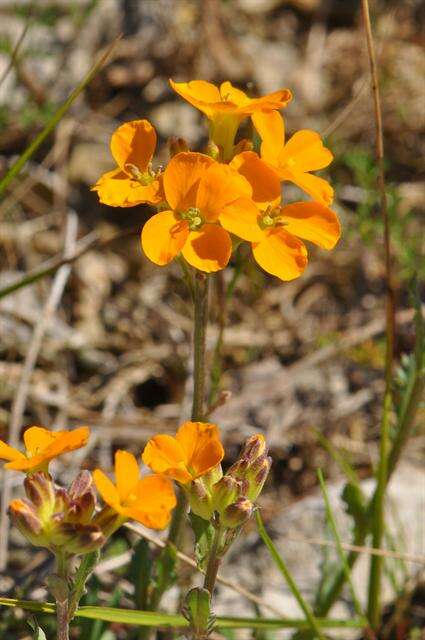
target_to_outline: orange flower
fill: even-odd
[[[177,431],[176,438],[165,434],[156,436],[147,443],[142,456],[143,462],[155,472],[163,474],[183,484],[187,483],[209,472],[220,463],[224,455],[224,450],[219,438],[219,433],[217,425],[208,423],[196,422],[185,422]]]
[[[326,206],[318,202],[297,202],[284,206],[280,205],[280,190],[275,172],[252,152],[245,152],[235,157],[231,164],[253,183],[253,200],[245,199],[244,204],[239,200],[238,209],[235,213],[230,205],[223,211],[220,220],[224,228],[243,239],[251,242],[254,258],[265,271],[285,281],[299,277],[307,265],[307,250],[301,239],[308,240],[325,249],[333,249],[340,236],[340,225],[336,214]],[[255,184],[257,176],[263,176],[256,188]]]
[[[253,122],[262,140],[261,149],[261,158],[273,168],[281,180],[287,180],[294,183],[311,196],[315,200],[325,205],[331,204],[334,192],[330,184],[325,180],[309,173],[329,166],[333,159],[333,155],[323,144],[319,134],[310,130],[302,130],[297,132],[285,143],[285,132],[283,119],[279,113],[275,111],[268,113],[257,113],[253,115]]]
[[[229,166],[220,164],[209,157],[199,153],[181,152],[171,159],[163,175],[164,191],[169,208],[156,214],[145,223],[141,236],[142,247],[148,258],[157,265],[167,265],[180,251],[186,261],[199,270],[207,272],[212,272],[225,268],[231,255],[232,245],[229,234],[217,223],[224,208],[230,204],[237,206],[237,201],[241,196],[249,197],[252,190],[247,180]]]
[[[30,473],[40,470],[47,472],[48,465],[51,459],[63,454],[82,447],[86,444],[89,436],[89,431],[87,427],[81,427],[71,431],[59,431],[53,432],[41,427],[34,426],[27,429],[24,434],[23,438],[26,449],[25,454],[1,441],[0,442],[0,458],[11,461],[4,465],[6,469],[18,470]]]
[[[92,475],[96,486],[105,503],[115,512],[121,516],[121,524],[128,519],[133,519],[152,529],[162,529],[166,527],[170,520],[171,511],[176,504],[176,500],[172,484],[168,479],[158,475],[151,475],[140,478],[139,466],[134,455],[119,449],[115,454],[115,475],[116,481],[115,485],[100,469],[96,469]]]
[[[240,123],[247,117],[255,113],[267,112],[285,107],[292,97],[289,89],[283,89],[256,99],[251,99],[242,91],[232,86],[230,82],[223,82],[219,88],[209,82],[196,80],[188,82],[176,83],[170,79],[170,86],[183,98],[206,115],[210,122],[210,139],[222,149],[224,161],[230,160],[233,154],[234,139]]]
[[[111,153],[117,164],[118,168],[104,174],[92,188],[93,191],[97,191],[100,201],[105,204],[118,207],[130,207],[145,203],[159,204],[163,199],[163,195],[160,175],[155,175],[151,167],[151,161],[155,150],[157,137],[154,127],[146,120],[135,120],[123,124],[113,134],[111,140]]]

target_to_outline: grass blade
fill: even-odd
[[[352,579],[351,572],[346,556],[342,547],[341,540],[334,516],[332,510],[329,497],[321,470],[319,468],[318,472],[318,476],[325,503],[327,519],[329,523],[337,548],[339,557],[344,569],[346,579],[349,585],[354,605],[357,615],[364,618],[364,616],[360,602],[356,594]]]
[[[189,623],[182,615],[151,612],[145,612],[112,607],[82,606],[77,610],[75,617],[140,626],[150,626],[182,628],[187,628]],[[235,629],[239,628],[252,629],[296,629],[305,630],[311,628],[309,621],[296,619],[270,619],[223,617],[217,617],[217,627],[224,629]],[[19,608],[39,613],[54,614],[56,606],[52,603],[38,602],[0,597],[0,606]],[[363,628],[363,621],[355,619],[342,620],[338,619],[322,619],[316,621],[319,626],[325,629],[354,628],[359,629]],[[320,635],[315,637],[324,637]]]
[[[317,621],[309,604],[306,602],[296,584],[285,562],[278,552],[270,537],[268,535],[265,529],[259,510],[256,510],[256,517],[258,529],[260,536],[267,547],[276,565],[282,574],[288,585],[291,591],[305,615],[309,626],[315,637],[324,640],[324,637],[321,632]]]
[[[92,67],[62,105],[57,110],[43,129],[10,168],[0,182],[0,194],[1,196],[9,185],[20,172],[31,157],[53,130],[68,111],[74,102],[85,88],[88,85],[104,64],[121,36],[118,36],[112,43],[98,61]]]

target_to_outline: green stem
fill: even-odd
[[[66,555],[62,553],[58,553],[56,556],[57,564],[57,575],[63,580],[63,584],[59,585],[55,590],[56,609],[57,629],[57,640],[69,640],[68,590],[67,588],[68,574],[68,559]]]
[[[208,295],[209,283],[208,276],[201,272],[197,271],[194,280],[193,294],[194,312],[193,355],[193,380],[193,395],[191,417],[192,421],[201,421],[204,415],[206,334],[208,318]],[[160,555],[164,558],[171,547],[179,547],[184,528],[188,506],[188,499],[185,491],[179,490],[178,501],[171,520],[167,543]],[[165,589],[156,589],[151,596],[149,606],[149,610],[156,611],[159,605]],[[139,638],[148,638],[150,634],[150,628],[145,628]]]
[[[382,543],[385,527],[385,496],[388,477],[388,459],[390,419],[390,415],[392,403],[392,398],[391,389],[387,388],[384,399],[383,417],[381,431],[379,462],[377,474],[377,484],[374,497],[374,504],[372,526],[372,546],[375,548],[380,548]],[[383,567],[383,557],[376,555],[371,558],[369,581],[368,608],[368,618],[373,629],[377,629],[380,624],[381,606],[381,586]]]
[[[193,376],[194,380],[193,387],[193,396],[191,417],[192,421],[202,421],[204,413],[205,383],[205,363],[206,341],[206,334],[208,319],[208,300],[209,280],[207,275],[197,270],[195,277],[194,298],[194,323],[193,346]]]
[[[208,590],[212,599],[215,584],[221,560],[219,553],[220,543],[221,543],[222,531],[218,525],[215,530],[208,561],[204,581],[204,588]]]

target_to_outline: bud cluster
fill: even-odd
[[[191,509],[197,515],[206,520],[211,520],[214,516],[222,527],[231,529],[239,527],[251,517],[254,507],[254,503],[261,491],[269,472],[271,464],[271,459],[267,454],[267,448],[263,435],[257,434],[248,439],[239,458],[224,476],[220,465],[216,466],[212,471],[190,483],[187,487]]]
[[[9,504],[9,513],[12,520],[19,530],[33,545],[45,547],[54,552],[62,551],[71,555],[89,553],[101,547],[106,540],[100,528],[93,523],[93,516],[96,504],[96,499],[91,474],[87,471],[81,471],[67,490],[56,486],[51,476],[47,473],[39,471],[27,476],[24,481],[26,498],[14,500]]]

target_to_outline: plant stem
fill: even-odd
[[[388,477],[388,453],[390,442],[390,415],[392,403],[392,375],[394,352],[394,325],[395,311],[394,292],[392,278],[392,264],[390,238],[390,224],[387,203],[385,180],[383,132],[378,75],[369,10],[368,0],[362,0],[362,11],[365,30],[371,77],[375,116],[376,132],[376,155],[378,167],[378,186],[380,194],[381,209],[384,225],[384,240],[387,295],[386,314],[387,319],[386,326],[385,388],[381,434],[379,463],[377,473],[377,486],[375,494],[372,528],[372,543],[374,548],[381,548],[385,525],[385,496]],[[371,561],[369,579],[368,615],[371,627],[375,629],[380,625],[381,611],[381,583],[384,560],[382,556],[372,556]]]
[[[68,560],[65,554],[61,553],[56,554],[57,564],[57,575],[64,581],[63,588],[60,587],[55,590],[57,629],[57,640],[69,640],[69,627],[68,604],[67,582],[68,578]]]
[[[208,275],[196,270],[192,295],[194,310],[193,355],[193,393],[191,417],[192,421],[202,421],[204,414],[206,334],[208,318],[208,296],[209,282]],[[162,558],[168,553],[170,546],[179,548],[188,507],[188,499],[186,494],[181,488],[178,495],[178,501],[173,513],[166,545],[161,553]],[[151,595],[149,609],[155,611],[158,607],[164,591],[157,588]],[[141,638],[148,638],[151,630],[147,628],[142,631]],[[186,280],[190,283],[190,274],[185,271]]]
[[[194,323],[193,346],[193,376],[194,380],[193,385],[193,391],[192,410],[191,417],[192,421],[202,421],[204,412],[205,382],[205,363],[206,341],[206,334],[208,319],[208,302],[209,280],[207,275],[197,270],[195,277],[194,298]]]
[[[219,550],[222,534],[221,528],[218,525],[215,531],[211,548],[204,580],[204,588],[208,590],[212,599],[215,584],[219,568],[221,561],[219,554]]]

